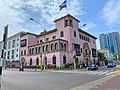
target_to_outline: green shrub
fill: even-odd
[[[56,70],[59,70],[61,68],[58,66],[56,66]]]
[[[69,63],[65,63],[64,66],[64,68],[69,68],[70,63],[69,65]]]
[[[63,70],[64,68],[64,66],[60,66],[60,69]]]

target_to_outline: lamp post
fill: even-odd
[[[44,49],[44,62],[43,60],[44,68],[45,71],[45,60],[46,52],[46,48],[45,35],[46,29],[44,28],[43,27],[39,22],[32,18],[29,19],[35,22],[40,25],[43,30],[44,30],[44,35],[43,33],[44,37],[44,46],[45,44]],[[40,60],[40,62],[41,62],[41,61]],[[41,65],[42,65],[42,64],[41,63]]]

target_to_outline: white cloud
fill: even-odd
[[[90,22],[86,22],[85,24],[87,25],[79,27],[86,31],[88,31],[92,30],[92,32],[94,27],[95,29],[96,25],[97,24]]]
[[[105,20],[107,23],[108,24],[110,24],[115,23],[116,25],[116,23],[119,24],[120,24],[120,0],[109,0],[105,5],[103,9],[102,10],[102,16]]]
[[[43,19],[44,19],[49,23],[47,24],[51,24],[51,22],[52,22],[56,19],[67,14],[67,11],[64,7],[60,12],[59,9],[59,5],[65,0],[49,0],[51,1],[47,0],[32,0],[25,3],[29,4],[28,5],[30,9],[31,8],[34,10],[39,11]],[[68,6],[68,12],[74,16],[86,14],[84,13],[87,13],[82,10],[85,8],[83,4],[83,1],[81,0],[70,0],[70,2],[69,0],[67,4]]]
[[[2,40],[2,36],[4,27],[5,25],[9,24],[9,36],[10,36],[22,30],[24,31],[26,29],[24,28],[19,24],[24,22],[25,15],[21,12],[18,11],[14,9],[10,9],[13,7],[13,4],[16,2],[12,1],[12,2],[8,0],[5,1],[5,0],[4,1],[0,0],[1,4],[0,2],[0,5],[2,9],[0,9],[0,32],[1,30],[0,36],[0,40]],[[17,6],[16,8],[19,8],[17,7],[22,5],[20,4],[18,4],[14,6]]]
[[[36,33],[41,31],[38,28],[37,24],[35,27],[35,23],[28,21],[30,16],[34,16],[33,18],[36,18],[36,14],[38,19],[38,23],[39,22],[45,27],[49,28],[49,31],[51,27],[52,28],[54,23],[53,22],[54,20],[61,17],[62,16],[66,15],[67,13],[66,9],[64,7],[60,12],[59,9],[59,5],[65,0],[12,0],[14,1],[8,0],[0,0],[0,5],[2,9],[0,9],[0,29],[1,31],[0,36],[0,40],[2,40],[2,36],[4,27],[5,25],[9,24],[9,36],[10,36],[18,32],[23,31],[33,31],[31,32],[35,31]],[[73,15],[73,16],[77,16],[82,15],[87,13],[82,9],[85,9],[83,2],[83,0],[71,0],[69,1],[68,2],[68,7],[69,13]],[[36,31],[35,29],[36,26]],[[32,15],[31,14],[32,12]]]

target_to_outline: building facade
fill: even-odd
[[[19,67],[20,65],[20,61],[19,63],[20,57],[20,39],[21,35],[25,34],[27,32],[22,32],[18,33],[8,38],[7,39],[7,44],[6,49],[4,53],[4,60],[7,61],[7,66],[10,67]],[[0,55],[1,53],[3,48],[3,44],[1,40],[0,45]]]
[[[108,60],[113,60],[113,56],[111,52],[110,54],[110,51],[107,49],[99,49],[98,52],[100,52],[104,54],[104,55],[107,59]]]
[[[62,66],[66,63],[74,63],[72,54],[75,53],[76,53],[76,61],[78,65],[81,62],[83,62],[89,65],[97,60],[96,55],[96,37],[90,34],[79,28],[79,20],[69,14],[65,16],[58,19],[54,21],[55,23],[55,29],[46,32],[42,32],[38,35],[30,33],[24,34],[26,35],[21,36],[21,48],[20,50],[21,54],[20,61],[26,65],[31,65],[35,66],[36,65],[40,65],[40,52],[42,55],[42,61],[43,65],[48,65],[50,64],[58,66]]]
[[[109,49],[110,52],[114,54],[119,53],[120,53],[120,36],[118,32],[111,32],[113,33],[104,34],[100,34],[100,38],[99,36],[100,41],[100,45],[101,49],[105,49],[105,48]]]

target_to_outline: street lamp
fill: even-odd
[[[46,44],[45,39],[45,35],[43,33],[44,37],[44,46],[45,44],[44,51],[44,63],[43,61],[44,67],[44,71],[45,69],[45,62],[46,50]],[[35,22],[41,26],[41,27],[44,31],[45,34],[46,30],[47,29],[43,28],[43,27],[39,22],[32,18],[29,19]]]

